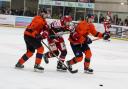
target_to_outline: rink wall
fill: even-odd
[[[28,24],[32,21],[33,17],[21,16],[7,15],[0,14],[0,25],[5,26],[18,27],[27,27],[25,26],[30,25]],[[54,20],[56,19],[47,19],[48,24],[49,23],[53,21]]]
[[[33,17],[17,16],[11,15],[4,15],[0,14],[0,25],[5,26],[18,27],[25,27],[32,21]],[[100,24],[94,23],[96,27],[96,28],[99,30],[97,31],[104,32],[104,28],[102,24]],[[46,19],[49,24],[51,22],[56,19]],[[79,23],[76,21],[74,21],[74,23]]]
[[[24,28],[32,21],[33,17],[21,16],[7,15],[0,14],[0,25],[4,26],[19,27],[24,27]],[[110,30],[112,33],[118,35],[120,37],[124,37],[128,38],[128,31],[124,32],[122,31],[128,30],[128,27],[124,26],[122,26],[112,25],[112,28]],[[103,32],[105,31],[103,24],[95,23],[94,24],[95,26],[98,31]],[[49,24],[51,22],[56,19],[46,19]],[[77,24],[78,22],[79,21],[75,21],[73,22]]]
[[[10,26],[14,26],[15,24],[15,16],[11,15],[1,15],[0,13],[0,25]]]

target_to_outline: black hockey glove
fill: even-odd
[[[103,34],[103,38],[104,40],[108,40],[110,38],[110,34],[106,32],[104,33]]]
[[[38,34],[34,37],[38,40],[41,41],[43,38],[41,34]]]
[[[89,44],[93,43],[92,42],[91,37],[90,39],[87,35],[86,39],[86,43]]]

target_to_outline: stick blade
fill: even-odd
[[[68,69],[70,73],[72,73],[73,74],[78,72],[77,68],[76,70],[70,70]]]

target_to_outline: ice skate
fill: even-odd
[[[23,65],[19,63],[18,62],[15,66],[15,68],[21,69],[24,68],[24,65]]]
[[[61,71],[66,72],[67,70],[67,69],[59,60],[57,63],[57,71]]]
[[[72,70],[72,66],[70,64],[68,60],[66,63],[69,70]]]
[[[84,71],[84,73],[91,74],[93,74],[93,69],[89,68],[85,68]]]
[[[34,71],[37,72],[43,72],[44,70],[44,68],[38,64],[35,64],[34,67]]]

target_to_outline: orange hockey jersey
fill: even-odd
[[[74,34],[71,33],[69,39],[69,41],[73,44],[81,44],[85,42],[86,42],[86,37],[90,34],[91,34],[96,37],[102,38],[102,36],[103,34],[97,31],[96,31],[95,27],[92,23],[88,23],[84,20],[80,22],[79,22],[77,26],[76,27]],[[75,37],[75,41],[74,39]]]
[[[27,28],[24,33],[26,35],[33,37],[37,36],[35,35],[42,33],[40,32],[44,30],[43,29],[47,24],[45,19],[44,19],[40,16],[35,16],[32,21],[27,27]]]

